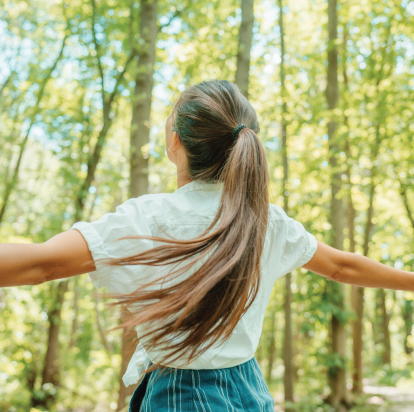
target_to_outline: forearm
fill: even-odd
[[[40,249],[41,244],[0,244],[0,287],[28,285],[32,285],[41,283],[46,280],[44,270],[42,264]]]
[[[342,268],[334,278],[338,282],[366,287],[399,290],[414,291],[414,273],[394,268],[375,261],[367,257],[347,252],[343,252],[344,259],[341,266]]]

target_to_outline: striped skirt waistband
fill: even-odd
[[[130,402],[129,412],[215,412],[219,411],[238,412],[274,412],[274,402],[255,357],[246,362],[230,368],[193,370],[194,369],[179,369],[167,368],[162,372],[158,370],[146,375],[135,391]]]

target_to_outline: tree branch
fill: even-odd
[[[96,34],[95,25],[96,5],[95,0],[91,0],[92,8],[92,26],[93,42],[95,46],[96,55],[98,64],[98,68],[100,73],[101,79],[101,90],[102,102],[104,108],[105,106],[105,97],[104,78],[104,74],[102,66],[100,59],[100,54],[99,45],[97,41]]]

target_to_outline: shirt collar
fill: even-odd
[[[199,181],[195,180],[197,181],[192,181],[182,186],[173,192],[174,193],[182,193],[196,190],[205,191],[218,191],[222,190],[224,183],[222,182],[214,183],[210,183],[202,181]]]

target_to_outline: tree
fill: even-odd
[[[331,391],[329,402],[332,406],[337,407],[342,403],[350,407],[351,402],[347,388],[345,363],[346,355],[346,334],[343,315],[344,309],[344,285],[329,280],[327,287],[332,290],[337,308],[332,314],[331,323],[331,349],[336,361],[328,367],[328,380]],[[337,123],[332,115],[328,125],[330,160],[332,170],[331,179],[331,189],[332,193],[331,204],[332,246],[337,249],[343,250],[345,220],[344,205],[343,199],[339,197],[341,186],[341,172],[337,157],[340,148],[336,132]],[[329,35],[326,97],[329,111],[332,113],[337,106],[338,98],[338,54],[336,42],[337,38],[337,0],[328,0],[328,29]]]
[[[0,226],[4,217],[10,196],[17,183],[18,179],[21,162],[30,134],[32,128],[35,123],[36,115],[40,112],[41,108],[40,104],[42,100],[47,84],[51,78],[52,74],[62,57],[63,53],[69,33],[67,26],[58,55],[50,68],[48,69],[39,85],[39,92],[37,93],[36,102],[30,118],[30,124],[26,131],[23,139],[20,145],[19,155],[12,175],[10,179],[6,181],[3,197],[2,205],[0,211]],[[2,87],[2,92],[9,80],[8,76]]]
[[[87,164],[87,171],[86,176],[82,183],[75,202],[74,222],[79,221],[82,217],[85,204],[85,199],[94,180],[98,164],[100,162],[102,150],[104,146],[109,130],[114,118],[112,111],[116,98],[119,93],[118,87],[122,82],[129,65],[135,56],[135,52],[131,51],[122,69],[118,71],[115,81],[115,85],[113,89],[110,93],[106,91],[105,74],[102,66],[101,57],[100,44],[98,43],[96,31],[96,24],[97,12],[95,0],[91,0],[91,23],[92,39],[96,52],[96,64],[100,75],[102,112],[102,125],[98,135],[96,143],[91,153],[88,153]],[[59,332],[61,321],[61,309],[64,299],[65,293],[68,288],[69,279],[60,282],[56,285],[57,290],[54,294],[56,299],[51,307],[49,319],[48,338],[48,342],[46,354],[44,362],[42,380],[42,387],[47,384],[51,384],[55,386],[59,386],[59,365],[58,346]],[[34,405],[39,404],[48,406],[53,402],[56,396],[45,397],[46,405],[43,400],[34,400]],[[72,326],[72,337],[74,334],[74,330],[77,324],[74,318]],[[134,21],[131,19],[131,26]],[[54,395],[58,394],[55,390]]]
[[[132,106],[132,114],[130,136],[130,197],[137,197],[148,193],[148,156],[143,149],[149,144],[153,81],[155,58],[155,45],[157,33],[157,0],[141,0],[140,5],[140,45],[137,50],[138,60],[138,64],[135,81],[135,91]],[[124,329],[122,337],[122,354],[121,379],[125,372],[130,359],[134,351],[130,343],[132,338],[132,334],[130,330]],[[120,378],[120,389],[117,410],[119,411],[124,407],[126,397],[133,393],[134,387],[128,387],[127,389]],[[123,316],[127,316],[124,311]]]
[[[242,19],[239,31],[239,39],[237,57],[237,66],[235,78],[235,82],[244,96],[248,97],[250,61],[250,54],[252,42],[254,17],[254,0],[242,0],[241,7]]]
[[[283,207],[287,215],[289,212],[289,200],[288,181],[289,177],[287,143],[287,124],[286,117],[287,111],[286,96],[285,73],[285,46],[283,16],[283,5],[282,0],[279,0],[278,4],[279,8],[279,19],[280,41],[281,58],[280,67],[280,77],[282,105],[281,122],[282,148],[282,154],[283,174],[282,185]],[[285,369],[284,370],[284,397],[285,401],[293,402],[294,390],[293,386],[294,380],[294,368],[292,318],[292,292],[291,287],[292,277],[291,273],[287,273],[285,280],[285,302],[284,306],[285,318],[284,343],[283,357]],[[292,408],[286,408],[288,412]]]

